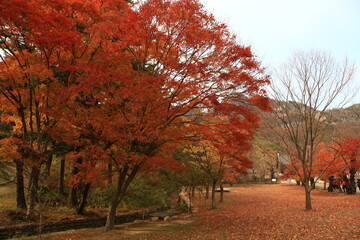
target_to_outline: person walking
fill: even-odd
[[[342,187],[342,189],[345,193],[346,191],[346,181],[344,180],[343,179],[341,183]]]
[[[333,186],[334,184],[334,189],[339,189],[338,182],[337,180],[334,180]]]

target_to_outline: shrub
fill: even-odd
[[[43,187],[39,192],[41,200],[42,203],[46,205],[53,206],[63,206],[67,204],[67,196],[61,195],[58,190],[59,189],[54,189],[47,187]]]
[[[89,207],[92,208],[105,208],[109,207],[114,195],[115,191],[115,186],[112,186],[108,187],[101,187],[93,188],[88,196],[87,201]]]
[[[140,177],[136,178],[129,187],[127,194],[124,199],[122,205],[131,208],[135,208],[153,206],[160,206],[162,207],[167,206],[168,195],[166,189],[162,188],[160,184],[155,184],[147,179],[140,176]]]

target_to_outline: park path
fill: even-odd
[[[360,239],[360,195],[352,195],[336,194],[318,191],[312,191],[314,211],[304,211],[305,202],[304,191],[302,187],[294,185],[273,184],[275,185],[243,185],[231,188],[231,192],[225,194],[225,202],[221,204],[214,210],[209,209],[210,201],[199,197],[195,200],[199,211],[191,218],[187,215],[171,222],[145,222],[130,224],[123,226],[117,226],[115,230],[104,234],[101,229],[96,229],[70,232],[65,235],[57,235],[48,239],[91,239],[95,240],[110,239],[242,239],[246,240],[257,239],[299,239],[303,240],[310,239]]]

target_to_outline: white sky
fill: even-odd
[[[265,67],[272,68],[286,61],[290,54],[297,50],[302,50],[313,49],[325,51],[332,54],[334,58],[341,62],[346,58],[358,66],[358,72],[356,81],[360,83],[360,0],[200,0],[207,10],[213,13],[217,19],[227,24],[231,32],[237,35],[240,43],[246,45],[251,45],[254,52]],[[360,103],[360,93],[358,95],[354,103]]]

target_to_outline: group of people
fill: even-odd
[[[333,184],[332,184],[334,189],[342,189],[345,193],[347,190],[347,185],[351,184],[350,183],[350,181],[346,179],[347,180],[343,179],[338,179],[340,180],[333,179]],[[356,181],[357,186],[359,189],[360,191],[360,179],[357,179],[357,183]]]

